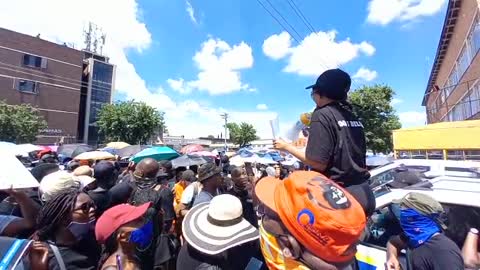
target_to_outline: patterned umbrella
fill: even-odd
[[[190,154],[194,152],[197,152],[204,151],[204,149],[202,145],[196,144],[191,144],[183,147],[180,151],[183,154]]]

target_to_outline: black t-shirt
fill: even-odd
[[[58,246],[59,251],[61,255],[67,270],[93,270],[97,268],[97,261],[70,248],[66,247]],[[49,270],[59,270],[61,269],[55,257],[53,252],[49,246],[48,261],[48,266]]]
[[[411,269],[420,270],[442,270],[446,269],[451,270],[464,270],[464,264],[460,249],[458,247],[451,239],[442,234],[438,234],[430,239],[419,247],[410,250],[408,258],[412,267]]]
[[[363,183],[367,180],[370,176],[366,167],[366,141],[362,123],[356,117],[352,112],[344,108],[337,103],[332,103],[325,106],[316,108],[312,115],[309,136],[306,151],[306,157],[311,160],[327,164],[327,167],[323,174],[346,187]]]
[[[262,262],[263,258],[258,251],[259,251],[258,242],[250,242],[230,249],[218,255],[213,256],[204,254],[196,250],[186,243],[181,247],[177,260],[177,269],[188,270],[244,270],[250,261],[254,258]],[[260,270],[267,269],[264,262],[261,267],[256,269]]]

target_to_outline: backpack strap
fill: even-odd
[[[5,270],[10,268],[11,267],[10,264],[23,244],[26,240],[24,239],[16,239],[10,246],[9,248],[3,257],[0,262],[0,270]]]
[[[66,270],[66,266],[62,257],[57,246],[52,244],[49,244],[53,252],[58,264],[60,268],[60,270]]]

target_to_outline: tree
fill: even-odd
[[[371,150],[375,153],[383,152],[384,153],[390,153],[393,149],[392,132],[390,131],[401,128],[401,124],[395,111],[391,104],[392,99],[395,94],[392,88],[386,85],[375,85],[373,86],[365,86],[353,92],[349,95],[349,100],[353,105],[353,110],[360,119],[364,127],[366,138],[367,148]]]
[[[243,147],[247,145],[252,141],[258,139],[255,128],[250,124],[243,122],[239,125],[236,123],[229,123],[228,122],[227,127],[229,131],[231,141],[241,147]]]
[[[97,122],[100,132],[104,135],[107,141],[121,141],[133,144],[146,144],[149,139],[151,139],[154,134],[160,130],[166,131],[164,120],[164,113],[158,111],[154,108],[142,102],[131,101],[123,101],[112,104],[107,104],[103,106],[99,113],[99,119]]]
[[[41,129],[45,129],[47,125],[46,121],[39,114],[37,109],[28,104],[14,105],[10,105],[3,101],[0,101],[0,141],[4,141],[13,142],[18,144],[25,143],[30,143],[35,140]]]

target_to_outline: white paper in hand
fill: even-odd
[[[14,156],[8,153],[2,152],[0,155],[0,190],[4,190],[9,189],[13,186],[14,189],[31,188],[40,186],[38,182],[32,175],[26,167]]]
[[[280,134],[279,121],[278,117],[270,121],[270,125],[271,125],[273,139],[279,139]]]

